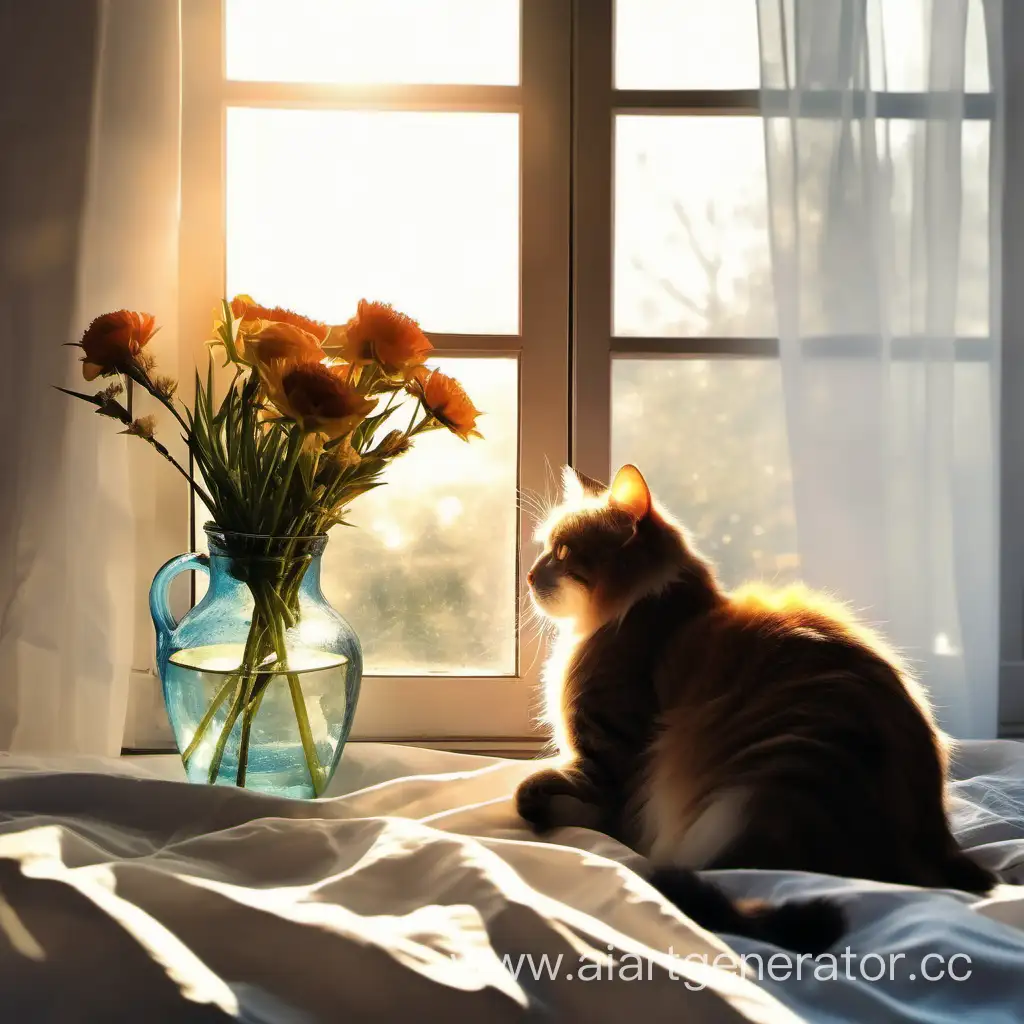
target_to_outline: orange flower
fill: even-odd
[[[253,321],[262,320],[287,324],[297,327],[314,336],[317,341],[323,343],[329,332],[329,327],[321,322],[280,307],[269,308],[255,303],[248,295],[238,295],[231,302],[232,315],[237,319],[243,321],[242,331],[246,334],[250,333],[246,325]]]
[[[296,422],[304,433],[322,433],[333,439],[350,432],[374,409],[378,401],[367,399],[345,380],[343,369],[329,367],[317,362],[293,363],[286,360],[276,360],[260,367],[261,379],[268,398],[283,416]]]
[[[124,310],[117,310],[94,319],[83,335],[81,346],[85,353],[83,360],[83,375],[87,381],[116,372],[126,372],[132,369],[141,350],[149,341],[155,332],[155,317],[150,314]]]
[[[344,339],[338,348],[338,354],[348,362],[358,366],[376,361],[387,375],[408,374],[412,368],[423,364],[433,348],[416,321],[386,304],[362,299],[359,303],[357,314],[344,328]]]
[[[413,389],[420,397],[426,410],[439,422],[467,442],[470,436],[483,437],[476,428],[476,420],[481,413],[475,407],[461,384],[456,380],[435,369],[417,374]]]
[[[293,362],[319,362],[324,354],[317,338],[312,333],[289,323],[257,319],[249,322],[249,330],[243,335],[239,333],[239,346],[246,360],[259,366],[282,360]]]

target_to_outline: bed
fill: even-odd
[[[715,874],[732,892],[778,898],[830,893],[843,902],[850,920],[850,933],[829,960],[791,957],[771,947],[702,932],[658,896],[635,871],[639,859],[604,835],[564,828],[542,843],[521,830],[508,797],[533,764],[388,745],[351,744],[325,800],[300,802],[183,783],[177,758],[61,759],[0,755],[0,1017],[6,1021],[220,1021],[277,1022],[429,1020],[637,1022],[996,1022],[1024,1020],[1024,743],[966,742],[957,753],[952,815],[961,842],[1006,880],[987,900],[820,876],[747,871]]]

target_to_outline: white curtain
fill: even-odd
[[[995,736],[998,702],[997,511],[999,348],[999,249],[1002,89],[1000,5],[972,0],[758,0],[772,258],[802,573],[808,582],[846,598],[902,650],[930,691],[943,725],[959,737]]]
[[[117,754],[121,747],[140,598],[136,569],[136,533],[128,477],[130,439],[116,435],[114,424],[50,388],[54,383],[88,392],[69,342],[77,341],[93,316],[123,306],[161,314],[174,308],[177,267],[179,73],[177,0],[0,0],[0,37],[5,41],[0,83],[6,117],[0,190],[0,467],[0,749]]]

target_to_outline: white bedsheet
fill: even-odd
[[[847,956],[798,961],[766,946],[713,937],[694,927],[628,869],[637,858],[606,837],[583,830],[563,830],[549,843],[535,841],[518,827],[508,797],[531,764],[389,746],[352,744],[332,785],[331,798],[307,804],[181,783],[177,758],[44,760],[0,755],[0,976],[0,1019],[4,1022],[218,1020],[261,1022],[470,1020],[685,1021],[832,1021],[1024,1022],[1024,885],[1005,885],[987,900],[808,875],[724,871],[718,877],[735,892],[780,896],[832,893],[844,901],[851,921]],[[1009,880],[1024,883],[1024,745],[996,741],[964,745],[959,760],[955,822],[962,841]],[[943,971],[963,980],[928,981]]]

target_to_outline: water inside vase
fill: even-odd
[[[251,721],[244,785],[248,789],[282,796],[307,797],[314,794],[296,715],[295,699],[302,699],[319,763],[330,773],[340,741],[347,708],[346,683],[350,663],[343,655],[309,648],[288,648],[288,671],[273,667],[252,674],[246,679],[251,692],[264,694]],[[180,752],[186,751],[212,702],[223,699],[185,767],[191,782],[238,785],[242,720],[239,716],[229,730],[214,778],[209,773],[233,706],[241,697],[238,671],[244,648],[242,644],[217,644],[175,652],[169,659],[165,682],[166,704]]]

